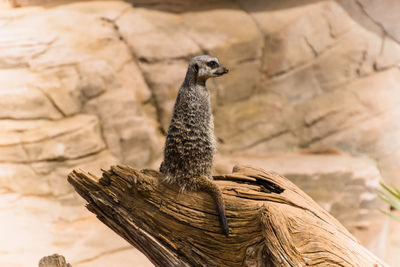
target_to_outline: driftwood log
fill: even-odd
[[[110,170],[104,171],[100,179],[89,173],[76,169],[70,174],[68,179],[78,193],[88,202],[87,208],[96,215],[101,221],[142,252],[157,266],[337,266],[364,267],[387,266],[380,260],[358,243],[352,235],[335,219],[318,205],[306,194],[285,178],[275,173],[249,167],[235,167],[233,173],[215,177],[216,182],[223,192],[226,205],[227,216],[230,228],[230,235],[227,239],[222,232],[214,202],[208,194],[200,192],[180,192],[177,187],[162,183],[162,174],[152,170],[137,170],[127,166],[113,166]]]
[[[43,257],[39,262],[39,267],[72,267],[71,264],[67,263],[64,256],[58,254],[54,254],[52,255]]]

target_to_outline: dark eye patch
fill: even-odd
[[[218,63],[215,61],[210,61],[206,63],[208,67],[209,66],[210,68],[214,68],[218,67]]]

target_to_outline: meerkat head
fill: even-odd
[[[190,60],[188,72],[189,72],[196,76],[196,81],[201,82],[205,82],[208,78],[221,76],[225,74],[229,71],[226,67],[219,63],[218,59],[214,57],[206,55],[201,55],[203,56],[198,56],[194,57]]]

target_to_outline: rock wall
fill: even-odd
[[[289,177],[332,213],[368,247],[380,256],[398,263],[400,259],[388,254],[388,220],[376,210],[383,205],[377,198],[375,191],[382,176],[388,182],[399,185],[400,135],[400,72],[398,66],[400,59],[400,20],[397,15],[400,7],[394,0],[371,1],[367,0],[235,1],[204,0],[198,2],[175,0],[153,2],[141,1],[68,1],[14,0],[14,6],[39,5],[12,9],[0,6],[0,148],[0,188],[15,221],[30,220],[36,233],[46,219],[53,221],[42,233],[48,238],[41,249],[31,245],[42,235],[36,234],[18,250],[8,250],[7,266],[35,265],[34,259],[57,252],[66,256],[73,266],[88,266],[94,262],[101,265],[126,253],[137,256],[122,240],[103,247],[101,240],[102,233],[108,231],[100,226],[98,232],[85,231],[97,222],[76,206],[78,201],[66,181],[66,174],[73,168],[80,167],[96,173],[101,169],[120,161],[138,167],[159,167],[164,136],[178,88],[185,73],[188,60],[194,55],[208,53],[216,56],[231,70],[229,75],[207,82],[212,94],[215,128],[219,149],[215,172],[229,172],[234,163],[249,164],[272,169]],[[22,216],[13,207],[23,208],[28,200],[41,206],[42,218],[32,211]],[[50,234],[55,229],[63,229],[67,241],[54,242]],[[82,259],[73,249],[90,250],[94,256]],[[60,212],[53,215],[45,215],[47,207],[57,206]],[[19,231],[20,224],[9,224],[3,231]],[[18,251],[29,251],[27,261],[17,257]],[[80,210],[72,217],[65,210]]]

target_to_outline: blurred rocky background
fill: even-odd
[[[99,170],[120,162],[139,168],[158,168],[161,158],[164,135],[178,88],[183,79],[188,61],[192,56],[206,53],[216,56],[231,70],[228,76],[209,81],[219,148],[215,166],[215,173],[230,172],[234,164],[245,164],[272,170],[287,176],[338,219],[368,248],[395,267],[400,264],[400,227],[376,210],[386,206],[377,198],[376,189],[380,180],[400,186],[400,63],[400,3],[396,0],[271,0],[189,1],[179,0],[89,1],[11,0],[0,4],[0,237],[0,266],[35,266],[41,257],[55,253],[63,254],[74,267],[101,266],[152,266],[146,258],[99,222],[84,207],[83,203],[66,182],[66,175],[77,166],[99,175]]]

